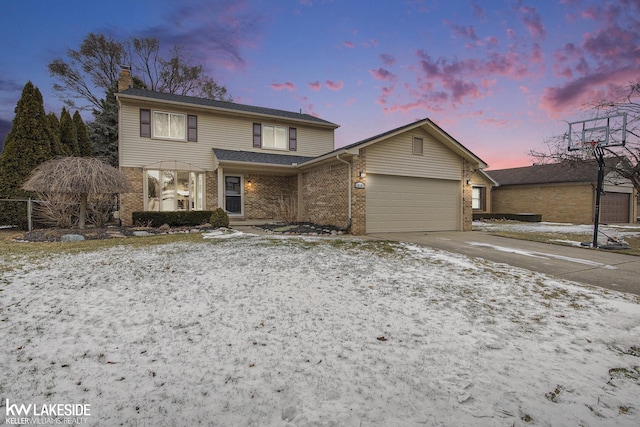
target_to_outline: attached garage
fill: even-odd
[[[601,198],[600,217],[600,223],[628,223],[632,222],[630,219],[630,211],[632,195],[628,193],[610,192],[605,193]]]
[[[377,174],[368,174],[367,179],[366,218],[366,233],[381,232],[438,231],[461,230],[461,181]]]

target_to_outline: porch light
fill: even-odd
[[[467,179],[466,182],[467,185],[471,185],[471,179]]]
[[[360,178],[364,178],[366,175],[365,171],[361,170],[360,172],[359,170],[359,176]]]

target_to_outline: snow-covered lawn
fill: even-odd
[[[88,426],[254,425],[263,426],[635,426],[640,424],[640,298],[581,286],[520,269],[412,245],[354,239],[262,237],[238,234],[194,242],[135,248],[119,246],[95,252],[42,257],[30,265],[0,273],[0,328],[2,332],[0,396],[3,412],[8,398],[11,404],[87,403],[91,408]]]
[[[477,231],[503,231],[521,233],[536,233],[567,234],[585,237],[581,241],[557,239],[557,241],[580,246],[583,241],[591,241],[593,234],[594,226],[585,224],[558,223],[550,222],[529,222],[507,221],[473,221],[473,229]],[[624,240],[629,237],[640,237],[640,225],[635,224],[605,225],[600,223],[598,241],[603,244],[607,242],[607,237]]]

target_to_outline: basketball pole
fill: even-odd
[[[598,164],[598,175],[596,193],[596,199],[594,219],[594,226],[592,246],[594,248],[598,248],[598,233],[600,214],[600,208],[601,196],[603,192],[604,176],[605,163],[604,160],[604,151],[602,147],[598,146],[594,149],[594,154],[597,160]]]

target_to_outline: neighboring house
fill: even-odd
[[[119,103],[119,165],[134,186],[135,192],[121,195],[121,218],[124,225],[132,225],[132,212],[155,210],[165,211],[226,209],[232,220],[280,219],[346,227],[354,234],[394,231],[470,230],[472,214],[472,187],[469,183],[474,172],[487,165],[427,118],[342,148],[334,150],[334,132],[338,125],[310,115],[226,102],[133,89],[129,72],[122,72],[117,98]]]
[[[588,224],[592,223],[595,216],[596,192],[598,167],[595,161],[572,165],[559,163],[499,170],[485,171],[489,176],[500,185],[492,190],[492,213],[527,213],[542,214],[542,221]],[[600,223],[632,223],[637,216],[636,193],[630,181],[621,178],[611,169],[618,160],[613,157],[605,160],[607,166],[605,170],[604,193],[601,198]]]
[[[491,212],[491,195],[493,187],[498,186],[498,183],[491,178],[484,170],[480,169],[472,174],[470,185],[472,186],[472,205],[473,213],[487,213]]]

